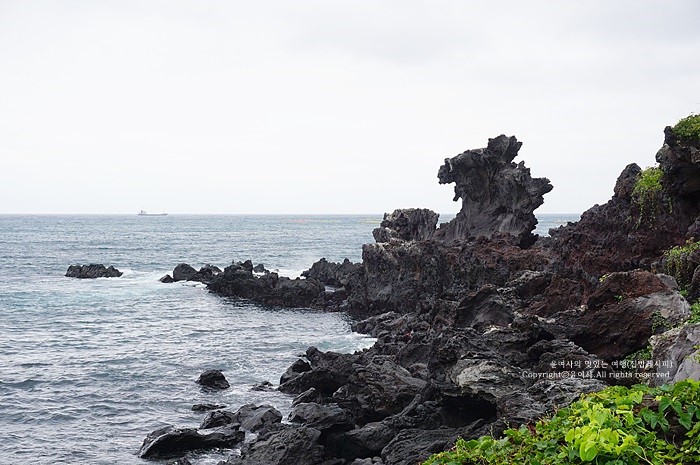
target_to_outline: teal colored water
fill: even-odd
[[[269,403],[288,414],[292,399],[279,393],[250,391],[254,384],[267,379],[276,384],[281,373],[310,345],[327,350],[351,352],[371,345],[373,339],[351,332],[349,319],[341,314],[264,307],[240,300],[222,298],[208,293],[203,286],[190,283],[161,284],[158,279],[183,261],[197,267],[210,262],[222,268],[233,261],[249,259],[293,277],[319,259],[360,261],[362,243],[373,242],[371,231],[381,220],[381,215],[327,216],[198,216],[170,215],[162,217],[116,216],[5,216],[0,216],[0,438],[0,463],[5,464],[144,464],[149,462],[136,458],[137,451],[147,433],[166,424],[185,427],[198,427],[204,414],[191,411],[193,403],[223,403],[234,409],[245,403]],[[91,263],[111,264],[125,273],[121,278],[82,280],[63,277],[68,265]],[[194,382],[200,372],[210,368],[222,369],[233,387],[219,393],[204,393]],[[578,215],[540,215],[539,233],[563,223],[577,219]],[[191,456],[193,464],[215,464],[231,451],[215,451]]]

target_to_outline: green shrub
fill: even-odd
[[[693,140],[700,140],[700,115],[691,115],[682,119],[673,127],[673,131],[675,135],[682,139]]]
[[[685,323],[690,324],[700,323],[700,300],[697,300],[696,302],[691,305],[690,310],[691,315],[689,319],[689,320]]]
[[[661,169],[657,167],[648,167],[641,172],[637,178],[632,193],[633,199],[638,206],[640,211],[637,226],[641,224],[645,216],[653,220],[658,208],[660,194],[662,190],[661,180],[663,173]]]
[[[700,242],[690,240],[681,246],[675,246],[665,252],[664,256],[665,270],[667,274],[674,276],[680,288],[685,290],[690,285],[695,267],[695,263],[691,258],[693,252],[700,250]]]
[[[637,385],[630,388],[615,386],[596,393],[586,395],[569,406],[558,411],[554,415],[535,424],[505,431],[501,439],[488,436],[470,440],[459,439],[452,450],[433,455],[423,465],[504,465],[515,464],[548,465],[565,464],[630,465],[676,465],[700,462],[700,381],[684,380],[673,385],[654,388],[644,385]]]

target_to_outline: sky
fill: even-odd
[[[481,146],[500,134],[514,135],[524,143],[516,162],[523,160],[536,177],[548,177],[554,186],[538,213],[579,213],[610,198],[617,176],[629,162],[650,167],[663,141],[663,128],[700,109],[700,2],[695,0],[487,1],[444,0],[354,1],[75,0],[71,1],[0,0],[0,213],[129,214],[139,212],[248,214],[255,213],[380,213],[413,206],[454,214],[460,207],[453,199],[453,185],[438,185],[437,172],[444,159]]]

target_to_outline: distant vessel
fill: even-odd
[[[167,214],[168,213],[164,213],[150,214],[143,210],[140,210],[138,214],[140,216],[166,216]]]

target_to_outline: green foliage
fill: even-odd
[[[694,263],[690,259],[693,252],[700,250],[700,241],[688,240],[685,245],[679,246],[675,246],[664,253],[666,273],[675,277],[681,289],[686,289],[690,284],[692,279],[692,275],[694,271]]]
[[[625,357],[625,360],[631,361],[646,360],[652,360],[652,348],[650,343],[646,347],[639,350]]]
[[[675,135],[682,139],[692,140],[696,140],[700,139],[700,115],[691,115],[682,119],[673,127],[673,131]]]
[[[657,212],[659,205],[659,199],[662,189],[661,179],[663,174],[662,170],[657,167],[648,167],[639,174],[632,192],[632,196],[639,208],[640,214],[637,226],[638,228],[645,217],[649,218],[653,220]]]
[[[459,439],[453,449],[432,456],[422,465],[496,465],[519,464],[546,465],[569,464],[624,465],[676,465],[700,462],[700,381],[685,380],[675,384],[654,388],[644,385],[637,385],[630,388],[615,386],[596,393],[586,395],[566,408],[559,410],[552,416],[533,425],[506,430],[500,439],[489,436],[468,440]]]
[[[700,300],[697,300],[696,302],[692,304],[690,308],[690,312],[691,314],[689,320],[685,323],[691,324],[700,323]]]

